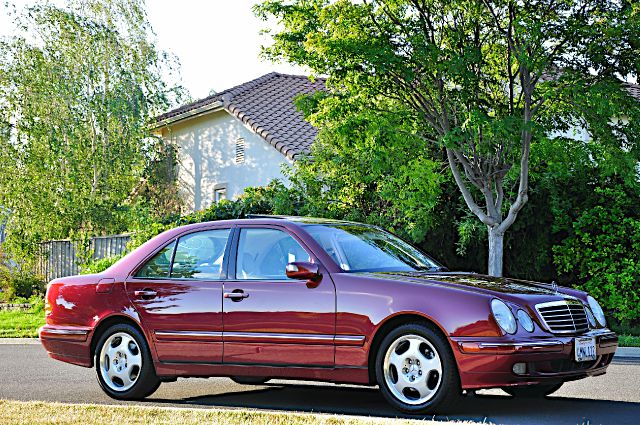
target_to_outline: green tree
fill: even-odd
[[[134,192],[151,157],[164,149],[158,139],[148,138],[147,125],[149,119],[167,106],[179,91],[166,83],[162,78],[175,69],[170,57],[158,51],[152,40],[152,30],[147,20],[144,2],[140,0],[85,1],[68,1],[64,8],[48,4],[31,7],[13,15],[16,35],[0,41],[0,204],[11,211],[7,229],[9,246],[24,253],[32,250],[35,243],[47,238],[64,238],[78,232],[107,233],[125,231],[131,215],[127,212],[136,199]]]
[[[403,108],[398,109],[394,101],[373,102],[365,96],[345,96],[325,98],[325,94],[320,93],[311,98],[301,99],[300,105],[309,120],[317,127],[321,129],[312,148],[312,155],[297,162],[290,176],[293,189],[304,202],[300,203],[300,213],[307,215],[318,215],[364,222],[383,226],[398,231],[416,242],[423,239],[426,231],[433,225],[432,212],[438,200],[442,178],[441,163],[433,160],[431,154],[415,134],[414,122]]]
[[[255,7],[256,13],[264,19],[275,18],[279,27],[271,34],[275,43],[264,51],[267,57],[306,66],[316,73],[329,76],[328,85],[335,93],[351,95],[357,93],[391,101],[414,114],[416,133],[424,143],[443,148],[452,175],[468,209],[487,227],[489,241],[488,270],[491,275],[501,275],[503,270],[504,235],[529,199],[529,160],[532,143],[573,126],[586,126],[595,139],[635,149],[638,139],[637,126],[615,118],[630,114],[637,117],[638,104],[627,93],[621,78],[639,74],[638,49],[640,45],[640,7],[637,2],[592,0],[531,0],[373,0],[360,2],[317,0],[269,0]]]

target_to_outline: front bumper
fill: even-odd
[[[598,329],[579,336],[584,337],[594,337],[596,341],[596,361],[576,362],[574,358],[574,340],[576,336],[552,336],[523,338],[518,336],[497,338],[455,337],[451,339],[460,374],[462,387],[466,389],[473,389],[535,384],[547,382],[564,382],[604,374],[613,357],[618,344],[617,335],[608,329]],[[517,374],[512,371],[515,363],[523,363],[527,366],[524,372]]]

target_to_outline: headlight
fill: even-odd
[[[518,321],[524,329],[528,332],[533,332],[534,328],[534,324],[530,316],[524,310],[520,309],[517,313],[517,317]]]
[[[491,309],[495,319],[498,324],[506,333],[511,334],[515,333],[517,328],[516,320],[513,314],[508,306],[502,301],[498,299],[493,299],[491,302]]]
[[[604,313],[601,307],[597,301],[592,297],[588,296],[587,300],[590,308],[598,322],[602,327],[606,326],[606,321]]]
[[[590,308],[585,306],[585,310],[589,324],[590,328],[596,328],[597,326],[596,320]]]

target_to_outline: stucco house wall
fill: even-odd
[[[233,199],[242,193],[246,187],[263,185],[276,178],[284,180],[281,170],[283,165],[293,163],[241,121],[222,109],[205,115],[178,122],[159,130],[164,139],[172,142],[177,149],[178,161],[177,179],[186,210],[194,211],[206,208],[214,202],[214,189],[226,184],[226,198]],[[236,141],[240,138],[244,139],[244,161],[236,164]]]

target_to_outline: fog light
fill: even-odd
[[[527,366],[526,368],[526,363],[515,363],[512,369],[514,374],[520,375],[524,375],[526,372]]]

